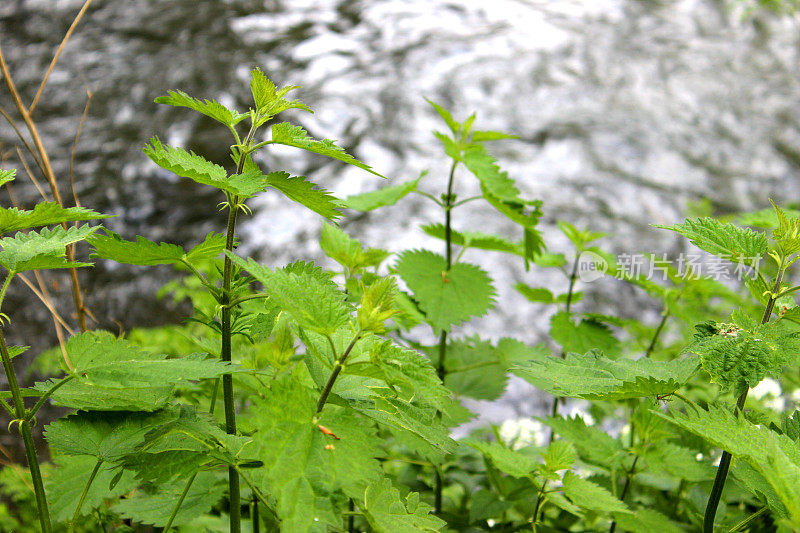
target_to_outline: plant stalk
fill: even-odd
[[[69,533],[73,533],[75,528],[75,524],[78,520],[80,516],[80,512],[88,492],[103,463],[103,459],[98,459],[82,492],[69,525]]]
[[[727,451],[723,451],[704,515],[703,533],[713,533],[715,516],[720,502],[726,479],[732,458],[732,455]],[[785,259],[782,257],[773,289],[765,309],[761,324],[766,324],[771,318],[776,299],[775,295],[777,294],[781,284],[784,272],[784,265]],[[748,388],[737,399],[736,408],[737,415],[743,410],[749,390]]]
[[[186,484],[176,504],[171,513],[167,522],[162,531],[162,533],[168,533],[171,528],[174,521],[187,495],[189,490],[193,483],[196,477],[197,473],[195,472],[189,479]]]
[[[23,441],[29,468],[31,475],[41,528],[43,533],[52,533],[49,511],[35,447],[31,430],[30,422],[27,420],[23,400],[5,340],[1,327],[0,329],[0,354],[11,392],[18,424]],[[8,278],[4,286],[7,286]]]
[[[231,362],[231,318],[230,295],[233,267],[231,259],[226,255],[224,261],[221,301],[221,361],[226,362]],[[239,477],[238,472],[233,466],[229,466],[230,533],[241,533],[241,499]],[[224,405],[226,432],[232,435],[236,435],[235,403],[232,374],[227,373],[222,375]],[[232,253],[235,243],[235,232],[238,210],[238,203],[239,199],[234,197],[229,206],[226,234],[226,250]],[[239,155],[236,173],[241,175],[246,158],[245,152],[253,137],[256,130],[255,120],[243,144],[239,146]]]
[[[354,337],[343,353],[342,356],[337,359],[332,372],[322,392],[318,401],[316,413],[319,415],[323,409],[332,390],[336,380],[342,369],[345,361],[361,336],[360,330]]]
[[[451,165],[449,173],[446,196],[444,199],[445,221],[445,248],[446,270],[448,273],[452,266],[452,238],[451,211],[454,206],[453,197],[453,187],[456,167],[458,163],[455,159]],[[447,352],[447,342],[448,332],[444,330],[440,333],[438,351],[437,374],[443,385],[447,374],[445,363]],[[434,502],[434,512],[441,515],[442,507],[443,476],[440,469],[436,466],[435,471]],[[441,417],[441,413],[437,413],[437,417]]]

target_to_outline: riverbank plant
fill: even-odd
[[[445,130],[434,132],[443,153],[441,167],[409,180],[389,180],[330,141],[313,139],[304,128],[278,117],[282,112],[310,113],[308,105],[288,95],[298,87],[278,87],[257,67],[250,72],[251,107],[241,111],[173,89],[155,102],[205,115],[229,135],[230,159],[222,165],[153,136],[143,154],[167,173],[217,190],[219,203],[203,208],[219,228],[187,246],[116,233],[99,225],[107,215],[47,200],[32,207],[0,207],[0,352],[7,384],[0,400],[26,461],[4,460],[0,473],[0,529],[12,531],[280,531],[284,532],[553,531],[794,531],[800,529],[800,434],[798,358],[800,314],[791,272],[800,253],[800,212],[775,206],[725,219],[704,216],[657,227],[678,233],[715,265],[715,276],[652,250],[606,250],[602,232],[546,217],[546,205],[524,196],[522,175],[515,182],[492,153],[498,144],[519,142],[513,135],[480,129],[476,114],[458,122],[442,105],[430,103]],[[123,332],[70,330],[59,347],[40,353],[32,365],[41,382],[24,368],[26,348],[5,344],[20,311],[2,307],[8,288],[29,271],[87,268],[99,260],[143,268],[171,264],[180,275],[163,289],[163,296],[191,304],[192,314],[184,324]],[[268,265],[238,252],[237,225],[250,213],[249,200],[260,194],[280,195],[309,209],[320,232],[319,248],[336,267],[329,269],[298,256],[288,265]],[[413,193],[436,205],[437,218],[419,228],[433,248],[390,251],[345,232],[346,214],[398,211]],[[304,176],[265,167],[264,153],[280,144],[368,172],[376,179],[368,192],[339,199]],[[547,399],[533,415],[499,425],[469,426],[477,402],[498,400],[507,389],[510,375],[531,385],[530,392]],[[498,295],[513,290],[526,298],[516,313],[549,326],[536,346],[527,330],[512,338],[481,330],[479,318],[507,305]],[[524,279],[509,283],[480,265],[488,253],[500,253],[522,266]],[[46,450],[33,439],[37,412],[52,403],[64,413],[43,427]],[[597,287],[609,288],[622,303],[619,317],[601,313]],[[507,234],[489,234],[475,223],[476,213],[501,219]],[[565,247],[542,240],[544,223],[560,229]],[[15,172],[2,170],[0,186],[13,182]],[[644,259],[645,270],[634,269],[633,255]],[[66,321],[53,309],[54,320],[67,332]]]

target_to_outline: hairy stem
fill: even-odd
[[[534,509],[531,522],[533,531],[536,532],[536,525],[538,521],[538,517],[542,504],[546,488],[548,483],[547,478],[543,482],[539,492],[538,491],[537,499],[535,503]]]
[[[356,334],[340,357],[336,361],[332,372],[322,392],[318,401],[316,414],[319,414],[323,409],[332,390],[336,380],[340,373],[346,359],[361,336],[361,332],[359,330]]]
[[[98,459],[81,494],[69,525],[68,533],[73,533],[75,528],[75,524],[78,520],[80,516],[80,512],[89,490],[103,463],[103,459]]]
[[[450,168],[447,187],[447,192],[444,200],[445,222],[445,248],[446,266],[447,272],[452,268],[452,238],[451,211],[454,206],[453,189],[455,172],[458,162],[454,159]],[[448,332],[443,330],[440,334],[438,346],[438,353],[437,374],[440,380],[444,383],[447,373],[445,365],[447,350],[447,342]],[[434,512],[441,515],[442,507],[443,476],[440,469],[437,467],[435,471],[434,502]],[[437,417],[441,417],[441,413],[437,413]]]
[[[732,457],[728,451],[723,451],[704,515],[703,533],[713,533],[715,516],[719,505],[730,465]],[[776,299],[776,295],[781,285],[784,272],[784,267],[785,259],[782,257],[779,267],[774,286],[766,306],[764,314],[762,318],[761,325],[766,324],[771,318]],[[748,388],[737,399],[736,408],[737,415],[743,410],[749,390]]]
[[[624,486],[619,499],[624,502],[628,491],[632,482],[633,476],[635,472],[635,468],[640,456],[636,455],[630,468],[626,475]],[[609,533],[614,533],[616,529],[617,525],[616,521],[612,521],[612,523],[609,529]]]
[[[31,431],[30,422],[25,419],[25,409],[23,400],[2,330],[0,328],[0,354],[11,392],[14,404],[15,413],[22,437],[33,484],[35,497],[39,514],[40,525],[43,533],[52,533],[49,511],[35,447]]]

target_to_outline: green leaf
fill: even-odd
[[[521,377],[535,386],[557,397],[568,397],[598,400],[617,400],[649,396],[656,397],[669,395],[681,387],[692,377],[699,367],[699,360],[695,357],[687,357],[664,362],[643,358],[637,360],[627,359],[612,360],[603,355],[601,351],[593,350],[585,354],[569,353],[564,358],[550,357],[541,358],[511,368],[511,372]]]
[[[186,480],[182,479],[170,483],[135,492],[131,497],[119,501],[111,509],[125,518],[140,523],[161,527],[165,526],[181,495],[186,486]],[[222,499],[227,484],[212,472],[199,472],[185,497],[172,525],[183,525],[208,512]]]
[[[286,94],[292,90],[300,88],[299,86],[288,86],[278,90],[274,85],[258,67],[251,71],[251,80],[250,85],[257,111],[260,116],[260,120],[256,124],[260,125],[279,113],[288,109],[296,108],[313,114],[313,111],[299,100],[288,100],[283,98]]]
[[[662,442],[655,446],[648,447],[643,457],[647,464],[648,470],[656,474],[665,475],[690,482],[698,482],[713,479],[716,470],[709,461],[698,460],[696,451],[671,442]]]
[[[496,400],[504,393],[507,385],[507,370],[499,350],[488,341],[484,341],[476,337],[464,338],[449,343],[445,360],[445,383],[448,389],[452,390],[455,394],[477,400]],[[436,352],[431,354],[438,362],[438,348]]]
[[[325,531],[327,525],[341,526],[342,505],[347,503],[342,491],[351,497],[362,499],[367,486],[383,476],[377,458],[381,453],[373,426],[350,410],[329,404],[325,408],[320,418],[315,417],[318,392],[307,389],[291,376],[284,376],[270,382],[270,388],[264,392],[264,399],[253,398],[253,406],[243,422],[259,430],[254,434],[255,456],[264,463],[264,467],[252,470],[252,479],[267,494],[277,502],[276,512],[281,519],[281,532]]]
[[[64,208],[54,202],[38,203],[32,210],[27,210],[15,208],[0,208],[0,234],[31,228],[60,224],[64,222],[83,221],[108,218],[112,215],[105,215],[82,207]]]
[[[580,478],[571,472],[567,472],[563,479],[564,494],[577,506],[586,509],[605,514],[616,513],[630,513],[631,511],[626,504],[614,496],[606,489],[590,481]]]
[[[167,243],[156,243],[138,235],[135,241],[127,241],[121,238],[118,234],[106,229],[106,235],[94,235],[87,239],[90,245],[94,247],[95,251],[92,257],[107,259],[121,263],[144,266],[148,266],[164,264],[178,264],[184,259],[193,262],[200,261],[218,256],[225,249],[225,235],[213,233],[207,235],[205,240],[187,253],[178,245]]]
[[[66,346],[67,355],[74,366],[74,378],[53,393],[52,398],[58,404],[79,409],[107,411],[133,410],[152,411],[164,406],[168,400],[175,385],[182,382],[217,377],[223,374],[238,371],[236,367],[215,359],[206,359],[205,354],[193,354],[179,359],[166,359],[166,355],[147,352],[124,340],[115,339],[109,332],[96,331],[84,333],[70,338]],[[36,384],[35,390],[48,391],[54,384],[46,382]]]
[[[81,412],[55,421],[47,426],[44,433],[51,449],[63,455],[87,455],[104,461],[113,462],[135,452],[139,445],[143,443],[146,434],[167,420],[169,415],[160,413],[119,413]]]
[[[385,177],[376,172],[370,167],[348,154],[341,148],[335,145],[333,141],[326,139],[321,141],[310,138],[305,130],[301,127],[293,125],[289,123],[280,123],[272,125],[272,137],[271,142],[299,148],[344,162],[357,167],[381,177]]]
[[[632,533],[685,533],[685,529],[671,520],[666,516],[652,509],[644,508],[637,508],[633,514],[629,513],[616,513],[614,517],[620,529]]]
[[[531,287],[523,283],[518,283],[513,287],[527,299],[532,302],[549,304],[554,303],[556,299],[552,292],[545,288],[541,288]]]
[[[360,243],[335,226],[323,223],[320,240],[320,246],[326,254],[344,267],[353,271],[369,267],[378,266],[389,254],[385,250],[369,248],[365,250]]]
[[[14,180],[16,175],[16,169],[8,169],[6,170],[0,169],[0,186],[4,185]]]
[[[551,327],[550,334],[554,341],[560,344],[565,352],[583,353],[595,349],[611,354],[618,353],[620,349],[619,342],[605,324],[591,317],[584,318],[575,324],[570,313],[560,311],[552,316],[550,323]]]
[[[564,440],[558,440],[550,443],[547,447],[541,454],[544,460],[545,468],[554,473],[558,471],[571,468],[577,459],[577,453],[574,446],[571,442]]]
[[[687,238],[697,247],[716,256],[733,261],[743,260],[747,263],[754,262],[768,251],[768,242],[764,234],[756,232],[750,229],[741,228],[729,223],[724,223],[709,217],[704,218],[688,219],[682,224],[676,224],[671,226],[659,225],[653,225],[659,228],[675,231]]]
[[[91,263],[77,262],[65,260],[66,246],[83,240],[99,228],[86,225],[77,227],[71,226],[66,229],[60,226],[50,229],[44,228],[38,232],[32,231],[25,233],[19,232],[12,237],[0,238],[0,264],[10,271],[21,272],[29,270],[91,266]]]
[[[345,207],[364,212],[373,210],[379,207],[390,206],[395,204],[401,199],[417,189],[418,183],[427,173],[425,170],[417,179],[404,182],[397,185],[382,188],[377,190],[349,196],[344,199],[343,203]]]
[[[438,104],[426,98],[425,99],[434,109],[445,122],[451,131],[454,135],[458,135],[458,134],[462,127],[461,124],[454,120],[451,113],[447,110]]]
[[[398,489],[394,488],[389,479],[382,479],[367,487],[364,497],[364,506],[363,511],[371,527],[378,533],[407,533],[430,532],[438,531],[447,524],[432,514],[433,508],[426,503],[420,502],[419,493],[410,493],[402,500]]]
[[[784,254],[788,256],[800,251],[800,217],[795,216],[790,218],[782,209],[772,202],[779,223],[777,228],[773,229],[773,237],[777,242]]]
[[[573,418],[551,417],[541,421],[549,426],[564,439],[570,441],[575,447],[584,461],[603,466],[620,467],[623,461],[623,447],[620,441],[612,437],[596,426],[587,426],[581,417],[577,416]]]
[[[794,363],[800,344],[800,335],[783,321],[777,321],[764,325],[757,325],[751,328],[741,327],[732,323],[705,323],[696,326],[695,342],[684,350],[700,355],[703,367],[711,376],[712,381],[720,384],[723,389],[733,389],[738,395],[748,388],[754,387],[768,374],[778,374],[783,366]]]
[[[524,256],[525,252],[523,243],[511,241],[501,236],[479,232],[467,231],[462,232],[451,230],[451,244],[490,251],[495,251],[515,254],[520,256]],[[422,230],[427,234],[438,239],[445,240],[445,229],[444,225],[439,223],[422,226]]]
[[[532,457],[511,449],[497,442],[486,442],[467,439],[463,442],[476,449],[491,460],[493,465],[502,472],[517,478],[526,478],[538,469],[539,464]]]
[[[472,132],[471,141],[475,143],[481,143],[489,141],[503,140],[510,139],[519,139],[520,137],[516,135],[495,131],[484,131],[476,130]]]
[[[221,104],[213,100],[199,100],[192,97],[182,91],[168,91],[168,96],[157,97],[154,101],[156,103],[189,108],[209,117],[228,126],[233,126],[249,115],[241,114],[233,110],[230,110]]]
[[[465,263],[456,263],[448,271],[445,258],[432,252],[424,250],[412,250],[401,253],[394,268],[413,292],[416,299],[428,322],[436,332],[447,331],[454,325],[458,325],[472,317],[485,314],[494,304],[495,290],[488,275],[479,267]]]
[[[513,180],[509,178],[507,173],[500,170],[496,159],[489,154],[483,146],[479,145],[470,145],[465,150],[463,156],[463,162],[469,171],[476,176],[486,190],[495,198],[504,202],[514,202],[519,201],[519,196],[520,192]]]
[[[323,334],[332,334],[336,329],[350,322],[352,309],[346,300],[346,295],[340,291],[334,282],[305,272],[298,274],[281,269],[272,270],[257,263],[251,259],[245,260],[231,253],[226,253],[234,263],[247,271],[264,285],[265,290],[277,305],[290,314],[299,325]]]
[[[340,210],[342,205],[341,201],[326,190],[309,181],[305,176],[291,176],[286,172],[279,171],[266,174],[266,182],[292,200],[328,219],[334,220],[342,216]]]
[[[50,512],[53,519],[60,522],[71,519],[97,460],[91,456],[59,456],[56,460],[56,466],[45,479],[45,484]],[[134,489],[137,484],[131,471],[121,471],[112,464],[102,464],[87,493],[81,508],[81,516],[89,515],[93,510],[102,506],[105,502],[116,499]],[[113,488],[109,488],[111,482],[118,473],[123,474]]]
[[[265,177],[260,171],[254,169],[240,175],[234,175],[229,178],[225,169],[192,152],[188,152],[180,148],[163,145],[157,137],[153,137],[143,149],[144,153],[159,166],[174,173],[179,176],[191,179],[197,183],[209,185],[234,195],[244,197],[250,197],[256,193],[264,190],[267,184]]]

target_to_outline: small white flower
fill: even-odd
[[[704,456],[702,453],[697,453],[695,457],[697,461],[699,461],[703,460]]]
[[[545,427],[541,422],[528,418],[522,418],[518,419],[510,419],[503,422],[500,428],[500,436],[506,444],[515,449],[517,449],[532,445],[539,446],[543,446],[546,441],[547,431]]]

